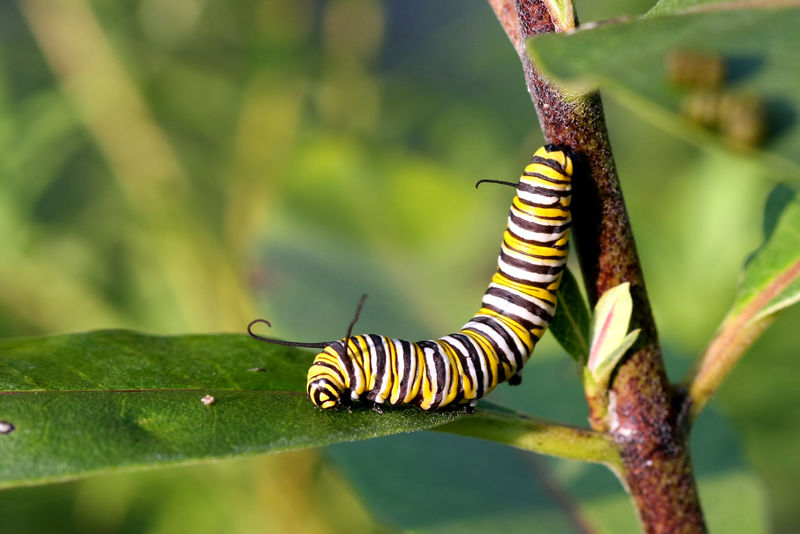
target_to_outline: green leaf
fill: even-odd
[[[620,342],[618,346],[607,354],[605,358],[599,359],[597,365],[593,368],[589,368],[596,387],[600,388],[603,390],[607,389],[609,379],[613,371],[621,359],[627,351],[635,342],[640,332],[639,328],[628,333]]]
[[[666,70],[667,59],[676,50],[695,51],[720,55],[726,63],[728,74],[724,89],[731,93],[754,95],[765,108],[766,138],[755,153],[763,156],[765,164],[776,165],[789,174],[800,173],[800,124],[795,110],[800,109],[800,93],[794,89],[800,85],[800,55],[785,52],[800,47],[800,9],[739,9],[641,18],[615,24],[607,24],[569,34],[551,34],[534,37],[528,41],[528,50],[539,68],[547,75],[562,81],[570,88],[581,91],[596,87],[615,93],[622,103],[645,118],[703,145],[714,145],[720,143],[720,136],[682,117],[681,106],[690,91],[670,83]]]
[[[590,327],[591,339],[590,351],[587,366],[595,383],[601,390],[605,390],[611,373],[625,352],[632,346],[639,334],[638,329],[628,333],[628,329],[633,307],[629,283],[625,282],[603,293],[596,304]]]
[[[563,273],[557,296],[557,303],[556,312],[550,326],[550,330],[563,349],[579,363],[585,363],[589,353],[589,312],[584,298],[580,291],[579,284],[568,268]]]
[[[800,300],[800,202],[797,192],[785,186],[777,186],[771,193],[766,204],[764,222],[764,242],[747,260],[744,267],[736,300],[732,309],[732,314],[737,314],[758,298],[763,302],[748,321],[753,322],[778,312]]]
[[[751,7],[760,5],[766,7],[770,5],[784,5],[791,4],[791,1],[781,0],[776,1],[762,0],[667,0],[659,0],[656,5],[648,11],[647,15],[675,14],[684,11],[691,11],[709,9],[732,9],[738,7]]]
[[[314,354],[285,347],[262,344],[242,335],[192,335],[173,337],[149,336],[128,331],[97,331],[79,334],[0,341],[0,420],[14,426],[12,431],[0,435],[0,487],[46,482],[80,476],[93,472],[192,462],[258,453],[290,450],[430,428],[462,417],[457,411],[432,413],[413,408],[387,410],[382,416],[367,409],[323,411],[314,408],[304,394],[306,373]],[[200,400],[210,394],[215,403],[206,405]]]
[[[780,186],[773,190],[767,202],[764,227],[765,235],[764,244],[750,256],[745,264],[736,301],[712,340],[699,363],[689,374],[685,380],[689,385],[688,395],[692,399],[691,416],[696,417],[747,349],[772,322],[777,314],[800,299],[800,204],[796,192],[784,186]]]

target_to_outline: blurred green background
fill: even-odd
[[[278,337],[315,341],[341,337],[361,292],[370,294],[358,329],[419,340],[456,329],[474,312],[492,271],[510,197],[504,188],[473,189],[478,178],[514,179],[542,138],[516,55],[484,0],[294,0],[170,0],[21,0],[0,3],[0,333],[6,337],[117,327],[156,333],[240,332],[254,316],[269,317]],[[434,433],[421,433],[295,453],[95,478],[64,484],[0,492],[4,532],[267,532],[416,531],[635,532],[636,520],[620,485],[604,468],[529,456],[500,446]],[[705,345],[733,299],[739,265],[761,239],[761,212],[768,191],[780,178],[736,155],[694,147],[630,114],[622,102],[606,99],[608,125],[672,378],[678,379]],[[799,474],[800,366],[796,357],[798,310],[789,310],[754,347],[698,422],[692,446],[703,502],[711,527],[719,532],[796,532],[800,524],[793,484]],[[491,400],[564,421],[584,425],[586,411],[573,363],[550,338],[544,339],[520,389],[499,388]],[[575,2],[582,22],[644,12],[651,4],[640,0],[582,1]]]

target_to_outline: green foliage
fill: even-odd
[[[721,7],[725,9],[737,8],[736,4],[740,4],[743,7],[750,7],[760,4],[766,6],[774,4],[768,0],[734,0],[722,2],[719,0],[660,0],[648,11],[648,15],[661,14],[672,14],[690,10],[714,9],[716,7]]]
[[[584,363],[589,355],[589,326],[590,322],[588,309],[578,284],[570,269],[565,269],[557,295],[558,301],[556,313],[550,326],[550,330],[564,350],[577,362]]]
[[[785,186],[779,186],[773,190],[766,204],[764,222],[764,243],[748,258],[741,275],[739,291],[731,313],[737,313],[766,291],[778,294],[772,295],[749,320],[753,322],[778,312],[800,300],[800,202],[795,191]]]
[[[0,349],[0,413],[5,421],[14,425],[14,431],[0,437],[0,452],[6,460],[0,470],[0,487],[52,481],[103,471],[192,462],[267,452],[278,452],[430,428],[457,419],[461,414],[455,411],[432,413],[412,409],[392,410],[377,418],[369,409],[323,411],[312,408],[305,394],[305,378],[312,354],[279,346],[264,345],[242,335],[155,337],[124,331],[99,331],[89,333],[43,338],[2,341]],[[208,394],[215,399],[209,406],[200,401]]]
[[[473,190],[478,177],[513,179],[541,139],[515,54],[485,5],[464,3],[292,2],[64,2],[90,7],[103,37],[75,29],[73,17],[54,16],[51,31],[33,33],[32,0],[0,6],[0,241],[0,328],[4,337],[114,327],[161,333],[242,331],[249,320],[266,312],[279,336],[316,340],[341,337],[360,292],[371,294],[358,329],[417,339],[457,329],[473,311],[492,271],[510,195],[504,189]],[[423,532],[489,530],[578,532],[575,516],[601,532],[632,532],[637,526],[627,497],[605,468],[558,460],[536,461],[499,445],[436,432],[333,445],[321,459],[309,451],[102,477],[0,492],[5,528],[15,532],[249,532],[305,528],[357,531],[340,499],[363,502],[377,522]],[[778,107],[778,123],[759,150],[780,159],[789,173],[796,169],[796,64],[788,21],[768,29],[719,12],[705,17],[622,24],[555,38],[543,65],[549,69],[600,71],[599,81],[615,97],[605,109],[671,376],[683,371],[705,343],[730,302],[741,257],[758,243],[758,213],[769,179],[741,158],[698,152],[617,107],[622,104],[712,149],[718,142],[676,118],[680,94],[664,85],[664,55],[683,40],[702,50],[721,44],[734,60],[756,50],[756,68],[741,70],[732,87],[757,90]],[[126,363],[127,343],[74,347],[63,366],[60,351],[73,336],[7,341],[36,367],[17,369],[55,387],[60,380],[88,391],[2,394],[0,419],[24,423],[0,438],[0,450],[26,439],[23,429],[53,428],[45,444],[69,461],[61,468],[47,455],[16,449],[28,463],[41,461],[47,478],[237,456],[272,446],[295,422],[275,430],[263,415],[282,403],[303,422],[334,420],[325,436],[297,433],[295,442],[334,438],[346,419],[382,425],[376,413],[317,414],[301,393],[309,354],[268,347],[237,336],[140,337],[136,334],[91,332],[84,339],[117,336],[153,343]],[[792,495],[800,464],[793,452],[798,439],[798,411],[795,306],[745,358],[693,430],[693,452],[703,504],[713,532],[795,532],[799,519]],[[185,179],[180,187],[151,184],[156,202],[140,201],[148,172],[128,174],[107,154],[113,146],[88,124],[93,116],[76,103],[76,91],[87,91],[81,102],[118,102],[104,71],[75,85],[56,70],[42,40],[60,35],[91,50],[111,50],[135,91]],[[587,413],[572,363],[545,335],[518,388],[499,387],[489,401],[583,425]],[[609,16],[648,9],[651,2],[624,0],[578,6],[583,23],[591,9]],[[90,390],[100,378],[120,387],[162,383],[185,389],[124,394]],[[27,414],[19,399],[40,397],[39,412]],[[653,14],[698,3],[660,2]],[[90,446],[77,433],[95,437],[108,459]],[[269,360],[275,373],[246,372]],[[288,393],[274,395],[265,387],[282,383]],[[210,392],[218,402],[208,407],[199,400]],[[180,350],[166,354],[156,348],[172,343]],[[132,161],[151,166],[150,153]],[[425,415],[409,412],[412,427]],[[490,468],[471,469],[478,457]],[[124,186],[119,175],[137,178]]]
[[[775,42],[796,43],[796,29],[800,23],[800,8],[751,8],[643,18],[615,24],[607,24],[568,35],[546,35],[530,39],[528,48],[539,66],[548,74],[577,87],[597,86],[614,94],[632,111],[672,131],[688,137],[703,145],[712,145],[721,141],[717,136],[694,125],[681,115],[681,101],[686,95],[685,91],[671,84],[666,72],[667,58],[676,50],[718,53],[729,67],[725,90],[755,95],[766,105],[767,137],[757,149],[765,164],[777,166],[779,172],[797,175],[800,170],[800,125],[795,112],[800,108],[800,96],[794,89],[800,82],[800,58],[786,56],[784,46],[774,46]]]
[[[632,346],[639,334],[639,329],[629,332],[628,329],[632,313],[633,307],[629,283],[625,282],[603,293],[595,306],[590,325],[590,351],[586,366],[592,377],[594,383],[602,392],[607,389],[610,377],[615,368],[628,349]]]

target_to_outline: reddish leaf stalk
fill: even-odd
[[[525,52],[525,39],[533,35],[555,31],[555,26],[542,0],[489,0],[506,32],[520,55],[527,85],[547,141],[571,148],[583,158],[577,162],[573,187],[574,241],[589,297],[593,304],[606,291],[623,282],[630,282],[634,308],[630,328],[641,328],[642,332],[626,359],[620,364],[613,379],[607,413],[604,395],[587,397],[592,427],[596,430],[608,430],[617,443],[624,463],[623,478],[637,509],[644,530],[651,533],[702,532],[706,530],[692,471],[682,397],[676,398],[667,378],[642,273],[609,142],[599,93],[576,95],[566,93],[539,74]]]
[[[728,317],[704,353],[702,358],[684,381],[688,386],[688,398],[691,402],[690,407],[690,415],[692,420],[696,418],[739,360],[757,337],[776,319],[777,312],[758,319],[758,315],[773,299],[779,295],[796,279],[800,276],[800,260],[786,268],[782,274],[774,279],[748,304],[736,314]]]

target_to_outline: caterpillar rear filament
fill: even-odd
[[[427,411],[454,404],[473,406],[501,382],[520,383],[521,371],[550,322],[555,311],[556,294],[567,257],[571,214],[570,209],[573,163],[567,154],[550,144],[537,150],[515,186],[517,193],[512,202],[498,260],[498,267],[482,300],[481,309],[457,332],[437,339],[412,342],[372,334],[351,336],[349,329],[346,338],[328,343],[294,343],[257,336],[251,328],[263,319],[254,321],[248,327],[249,334],[262,341],[322,348],[308,372],[307,392],[314,405],[326,410],[365,399],[377,406],[386,403],[392,405],[413,404]]]

